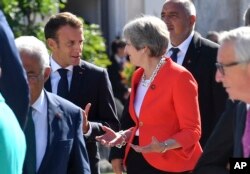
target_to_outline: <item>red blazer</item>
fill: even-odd
[[[201,127],[198,103],[197,84],[190,72],[189,72],[183,67],[175,63],[170,59],[166,59],[165,63],[161,68],[153,81],[149,87],[142,104],[140,112],[139,119],[136,115],[134,107],[134,103],[136,91],[144,70],[140,67],[134,74],[132,80],[132,89],[130,99],[129,111],[132,118],[136,125],[132,135],[129,141],[131,143],[138,127],[140,133],[139,138],[139,145],[144,146],[150,144],[153,135],[160,141],[164,141],[170,138],[175,139],[183,147],[173,150],[169,150],[164,153],[145,153],[143,155],[147,162],[154,167],[161,170],[171,172],[179,172],[193,170],[194,167],[202,152],[202,150],[199,141],[201,134]],[[130,148],[130,146],[126,146],[124,162],[126,162],[126,158]]]

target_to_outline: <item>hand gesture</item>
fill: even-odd
[[[100,136],[96,136],[96,140],[100,142],[101,144],[106,146],[107,147],[112,147],[122,142],[122,138],[120,134],[116,132],[115,132],[110,128],[106,126],[102,126],[102,129],[105,133],[104,134]]]
[[[85,107],[85,108],[86,109],[82,110],[83,118],[83,127],[82,125],[83,133],[86,134],[88,132],[89,128],[88,114],[91,106],[91,103],[88,103]]]
[[[145,146],[140,146],[132,144],[130,145],[136,152],[143,153],[157,152],[160,153],[165,149],[165,147],[164,143],[159,142],[156,137],[153,136],[152,139],[151,143]]]
[[[126,144],[126,142],[130,136],[132,132],[133,127],[130,128],[125,131],[115,132],[111,129],[105,126],[102,126],[102,128],[105,133],[103,135],[95,137],[97,138],[95,139],[101,143],[101,144],[106,146],[108,147],[112,147],[117,146],[115,147],[121,148],[122,146]]]

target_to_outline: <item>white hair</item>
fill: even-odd
[[[50,67],[49,60],[49,56],[48,51],[45,44],[40,40],[33,36],[21,36],[17,38],[16,37],[15,42],[17,47],[20,53],[23,52],[33,57],[34,58],[39,60],[43,69],[47,68],[45,67]]]
[[[236,59],[239,61],[250,61],[250,27],[241,27],[225,32],[222,33],[219,39],[219,43],[222,44],[228,42],[232,42],[234,45]]]

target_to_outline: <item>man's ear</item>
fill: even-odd
[[[49,48],[49,49],[53,51],[57,45],[56,41],[54,39],[50,38],[49,37],[46,41],[47,45]]]
[[[196,16],[192,15],[190,17],[190,23],[193,27],[196,21]]]
[[[51,68],[50,67],[46,67],[44,71],[44,83],[47,81],[49,77],[51,72]]]

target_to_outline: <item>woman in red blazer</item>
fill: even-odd
[[[172,61],[171,59],[162,57],[168,44],[169,38],[168,32],[166,26],[163,21],[155,17],[146,16],[135,19],[124,26],[124,35],[127,42],[125,50],[129,57],[132,64],[139,67],[135,72],[132,79],[132,88],[129,103],[129,114],[133,124],[131,128],[119,132],[115,132],[105,126],[103,129],[106,133],[102,136],[96,138],[103,144],[111,147],[115,146],[120,147],[126,145],[123,161],[127,169],[127,174],[157,174],[180,173],[184,174],[192,171],[196,163],[202,152],[199,142],[201,134],[201,128],[198,104],[197,84],[192,75],[186,69]],[[122,173],[121,162],[122,159],[112,159],[113,168],[115,173]],[[121,125],[128,124],[123,121]]]

